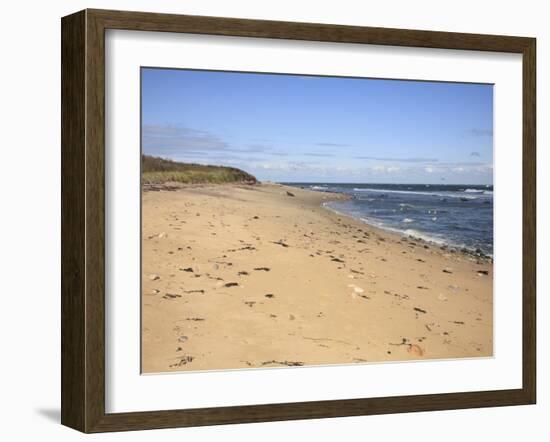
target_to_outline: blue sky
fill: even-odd
[[[179,161],[232,166],[245,170],[261,180],[315,182],[493,184],[493,85],[263,74],[142,68],[142,153]]]

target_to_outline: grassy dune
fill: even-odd
[[[142,157],[142,184],[160,184],[170,182],[176,182],[189,184],[208,183],[214,184],[223,183],[236,183],[255,184],[257,181],[255,177],[239,169],[230,167],[182,163],[155,157],[144,155]]]

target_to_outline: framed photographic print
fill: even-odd
[[[97,10],[85,10],[62,19],[62,423],[85,432],[98,432],[529,404],[536,398],[535,293],[536,273],[535,40],[531,38]]]

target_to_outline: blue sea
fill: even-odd
[[[365,184],[284,183],[288,185],[319,191],[342,193],[351,196],[349,200],[324,203],[326,207],[339,213],[351,216],[361,221],[380,228],[444,245],[492,256],[493,252],[493,186],[489,185]]]

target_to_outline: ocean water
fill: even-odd
[[[492,256],[493,252],[493,187],[489,185],[437,185],[381,184],[287,183],[284,184],[319,191],[342,193],[351,196],[350,200],[325,203],[326,207],[340,213],[351,216],[366,223],[388,230],[442,244]]]

